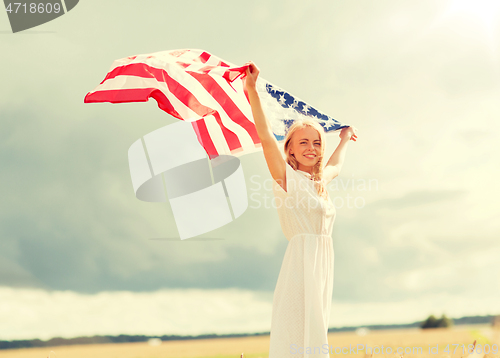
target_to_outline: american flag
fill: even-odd
[[[243,89],[242,75],[246,72],[247,66],[236,66],[205,51],[193,49],[184,49],[131,56],[114,61],[104,80],[92,91],[85,96],[84,103],[107,102],[115,103],[132,102],[145,102],[152,98],[156,100],[160,109],[181,120],[190,122],[197,137],[210,159],[223,155],[238,156],[260,150],[261,146],[248,100]],[[330,117],[291,94],[259,77],[257,84],[260,99],[274,134],[278,141],[283,140],[289,127],[297,120],[308,118],[315,120],[322,125],[326,133],[348,126]]]

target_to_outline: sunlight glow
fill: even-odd
[[[448,17],[456,16],[456,15],[469,17],[473,21],[478,22],[488,31],[489,35],[493,35],[493,31],[498,30],[498,25],[500,17],[500,0],[450,0],[445,16]]]

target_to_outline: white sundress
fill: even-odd
[[[329,358],[329,347],[327,337],[333,289],[334,259],[333,243],[331,237],[336,211],[330,197],[326,200],[318,195],[310,174],[299,170],[296,171],[286,162],[286,182],[287,192],[274,180],[273,189],[280,222],[285,237],[289,240],[274,293],[271,325],[269,358]]]

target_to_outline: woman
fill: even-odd
[[[320,124],[311,120],[296,122],[291,126],[285,138],[284,148],[286,161],[282,156],[270,125],[263,111],[256,88],[259,71],[253,62],[247,62],[249,66],[244,79],[258,135],[261,141],[265,158],[274,183],[273,189],[282,230],[289,241],[274,293],[270,340],[269,358],[294,357],[329,357],[329,347],[327,337],[333,286],[333,250],[331,234],[335,217],[335,209],[326,189],[326,185],[339,174],[344,161],[348,140],[357,141],[357,129],[352,127],[343,128],[339,134],[341,141],[329,160],[325,163],[324,158],[325,148],[324,131]]]

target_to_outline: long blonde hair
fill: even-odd
[[[319,133],[321,144],[320,153],[320,157],[317,163],[313,168],[311,178],[315,183],[318,194],[327,200],[328,194],[323,179],[323,163],[325,150],[324,131],[323,127],[317,122],[310,119],[306,119],[301,121],[298,120],[292,124],[287,133],[285,138],[284,149],[287,163],[295,170],[297,170],[299,163],[293,154],[290,154],[291,141],[294,133],[298,130],[306,127],[310,127],[314,129]]]

